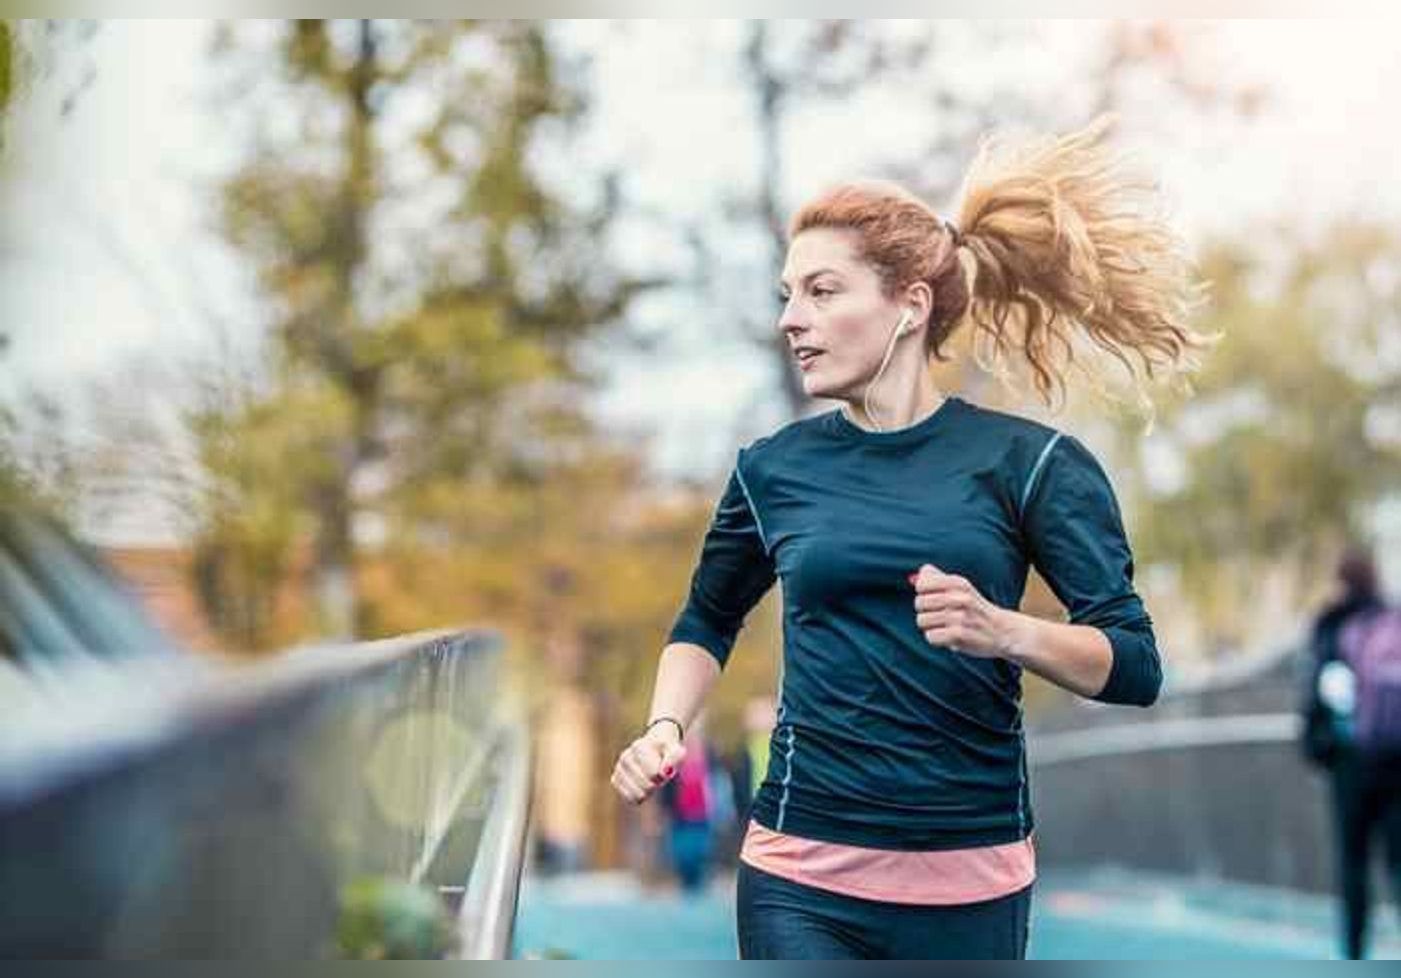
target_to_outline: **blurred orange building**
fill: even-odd
[[[222,651],[222,645],[203,610],[192,583],[191,554],[187,549],[167,547],[120,547],[100,549],[101,556],[133,592],[156,624],[183,648],[196,652],[217,653]]]

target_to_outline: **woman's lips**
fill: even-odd
[[[814,353],[808,354],[799,357],[798,362],[801,370],[805,371],[809,370],[817,359],[823,354],[819,351]]]

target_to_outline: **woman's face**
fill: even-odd
[[[800,233],[791,241],[779,289],[785,305],[778,324],[795,356],[805,392],[811,396],[855,401],[879,365],[904,308],[885,297],[877,271],[855,254],[855,232],[817,227]]]

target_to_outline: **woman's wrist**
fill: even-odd
[[[998,655],[1011,663],[1024,667],[1031,662],[1036,645],[1036,628],[1039,620],[1034,617],[1011,609],[998,609]]]
[[[655,736],[658,730],[671,732],[677,741],[684,740],[684,728],[679,720],[669,715],[659,715],[649,720],[643,730],[643,736]]]

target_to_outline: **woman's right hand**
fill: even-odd
[[[645,801],[654,791],[673,777],[686,754],[686,750],[674,725],[667,723],[658,723],[623,750],[616,763],[611,780],[613,787],[631,804],[638,805]]]

